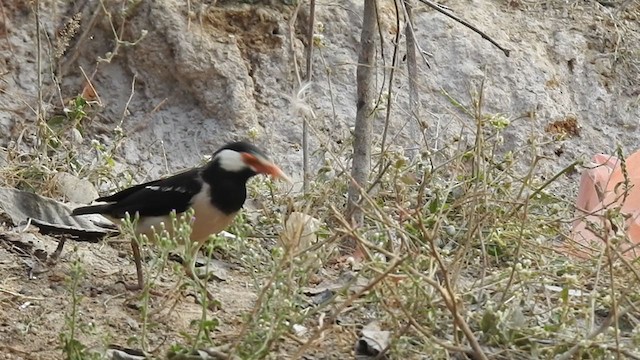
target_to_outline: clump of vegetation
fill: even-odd
[[[299,251],[294,262],[275,248],[271,253],[257,251],[262,245],[253,243],[254,255],[270,265],[258,286],[260,296],[230,352],[245,358],[264,358],[288,344],[286,354],[298,358],[306,354],[325,354],[328,347],[341,344],[348,353],[357,338],[357,330],[345,324],[363,325],[374,319],[391,335],[384,351],[395,357],[413,357],[420,353],[441,359],[456,354],[495,359],[539,357],[598,358],[612,353],[631,354],[637,350],[637,338],[627,314],[635,305],[634,289],[640,280],[630,263],[617,256],[597,258],[577,262],[561,251],[560,245],[567,232],[567,221],[573,217],[572,206],[550,189],[572,166],[544,181],[535,174],[543,158],[538,150],[542,144],[532,140],[529,146],[516,152],[503,150],[502,134],[513,122],[503,115],[482,113],[481,88],[469,107],[451,99],[476,125],[474,133],[465,134],[442,150],[408,159],[400,154],[384,154],[391,164],[378,179],[375,191],[363,194],[364,223],[356,228],[344,215],[346,180],[316,188],[294,202],[319,211],[313,213],[331,224],[323,229],[322,243],[335,244],[342,237],[353,237],[364,254],[364,260],[358,264],[352,280],[337,288],[326,302],[311,308],[301,305],[310,298],[301,289],[312,281],[308,274],[321,274],[329,268],[343,274],[351,268],[349,263],[338,264],[325,261],[321,267],[305,266],[305,259],[312,251]],[[293,325],[303,325],[307,331],[300,337]]]
[[[82,297],[79,293],[79,286],[85,275],[85,270],[81,259],[77,255],[77,248],[74,248],[74,254],[76,257],[73,261],[70,274],[67,283],[70,296],[70,303],[65,316],[65,331],[60,334],[60,340],[62,349],[66,359],[70,360],[101,359],[101,354],[93,349],[89,348],[79,340],[82,333],[93,333],[91,323],[82,320],[80,313]]]

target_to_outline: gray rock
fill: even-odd
[[[69,173],[63,172],[58,172],[53,177],[53,181],[55,182],[57,190],[63,195],[65,199],[71,202],[79,204],[89,204],[99,197],[98,192],[90,181],[78,177]]]

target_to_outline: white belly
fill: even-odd
[[[192,207],[194,210],[194,219],[192,225],[192,231],[190,237],[192,241],[202,243],[207,240],[210,235],[216,234],[228,227],[233,221],[237,213],[226,214],[215,208],[210,204],[208,193],[209,188],[205,185],[202,191],[195,196],[192,203]],[[168,216],[146,217],[139,221],[136,228],[136,233],[145,234],[151,239],[153,238],[153,228],[157,232],[161,232],[163,222],[165,226],[165,229],[172,233],[171,218]]]

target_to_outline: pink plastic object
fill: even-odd
[[[606,219],[604,215],[607,210],[619,208],[621,213],[628,217],[624,222],[624,229],[630,241],[621,243],[617,250],[621,252],[628,258],[635,258],[640,256],[640,202],[640,150],[629,156],[625,161],[627,171],[629,188],[625,196],[625,178],[622,171],[620,160],[612,155],[600,154],[594,156],[594,167],[583,172],[576,202],[576,214],[577,218],[574,222],[571,237],[572,243],[568,252],[580,257],[589,257],[598,254],[602,248],[603,241],[608,241],[614,235],[610,221]],[[592,231],[593,227],[601,230]]]

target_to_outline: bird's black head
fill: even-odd
[[[258,174],[264,174],[290,181],[284,172],[270,160],[264,152],[248,142],[233,142],[225,145],[214,153],[212,159],[205,167],[203,173],[203,178],[211,187],[211,193],[212,199],[220,209],[228,213],[238,211],[243,205],[246,198],[246,182],[252,177]]]

